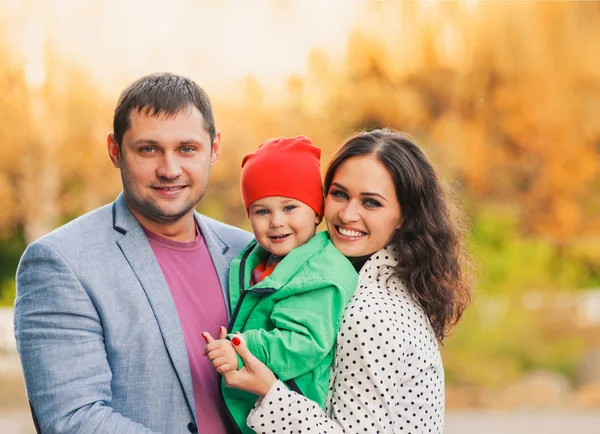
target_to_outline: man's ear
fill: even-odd
[[[116,141],[113,133],[109,133],[107,137],[107,147],[108,153],[112,163],[116,168],[120,168],[120,148]]]
[[[221,149],[221,140],[220,131],[216,131],[216,134],[214,139],[211,145],[211,167],[215,165],[217,163]]]

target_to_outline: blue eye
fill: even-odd
[[[363,205],[367,208],[375,208],[383,206],[381,204],[381,203],[373,199],[366,199],[363,201]]]
[[[191,153],[195,151],[195,148],[191,147],[187,146],[189,147],[183,147],[181,150],[182,152],[187,154]]]
[[[258,215],[264,216],[269,214],[269,211],[266,209],[259,209],[254,212],[254,213]]]
[[[156,150],[152,147],[148,146],[144,146],[139,149],[140,153],[146,154],[154,152]]]
[[[294,209],[298,207],[295,205],[287,205],[289,206],[285,206],[283,209],[284,212],[288,212],[293,210]]]
[[[348,195],[346,193],[341,190],[330,190],[329,195],[339,199],[348,199]]]

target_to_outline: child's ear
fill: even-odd
[[[315,214],[315,225],[317,226],[321,223],[322,219],[322,217]]]

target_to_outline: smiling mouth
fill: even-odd
[[[163,187],[157,186],[152,186],[151,188],[162,191],[176,191],[181,190],[185,188],[185,186],[172,186],[166,187],[168,186]]]
[[[270,239],[281,241],[290,236],[290,234],[285,234],[281,235],[269,236]]]
[[[353,230],[343,228],[339,226],[335,226],[337,232],[341,235],[348,238],[353,238],[357,239],[365,236],[368,235],[364,232]]]

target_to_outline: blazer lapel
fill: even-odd
[[[228,319],[229,321],[231,312],[229,289],[229,267],[233,257],[228,245],[220,238],[211,225],[210,220],[195,212],[195,218],[203,237],[219,279],[225,302]]]
[[[176,371],[188,402],[193,413],[195,415],[195,407],[191,374],[185,341],[177,310],[170,291],[159,264],[140,224],[132,215],[126,205],[121,193],[113,205],[114,229],[123,234],[117,241],[120,248],[140,282],[145,292],[155,316],[172,363]]]

